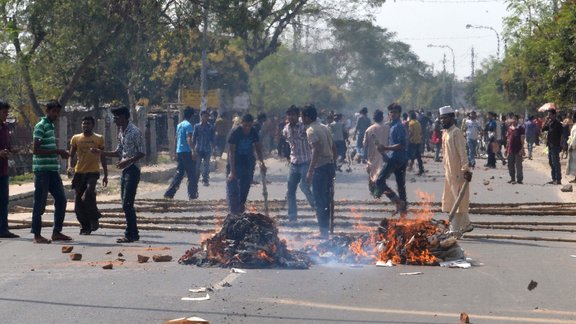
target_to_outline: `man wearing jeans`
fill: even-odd
[[[563,129],[561,122],[557,118],[555,109],[550,109],[545,123],[543,126],[542,130],[548,132],[546,139],[546,144],[548,148],[548,157],[549,163],[551,170],[552,181],[548,182],[547,184],[561,185],[561,177],[560,158],[561,144]]]
[[[208,111],[201,111],[201,122],[196,124],[194,127],[192,143],[193,143],[192,147],[194,151],[194,155],[196,156],[196,176],[198,181],[201,172],[202,170],[202,181],[204,186],[209,186],[210,159],[215,142],[215,137],[214,126],[208,122],[209,120],[209,115]]]
[[[42,222],[42,215],[45,211],[48,192],[54,197],[54,224],[52,238],[53,241],[68,241],[73,239],[61,233],[64,220],[67,200],[61,178],[59,172],[60,165],[59,156],[65,160],[70,156],[67,150],[57,148],[55,133],[54,122],[59,118],[62,108],[59,102],[52,100],[46,104],[46,115],[35,126],[33,136],[33,171],[35,175],[34,185],[35,185],[33,210],[32,215],[32,227],[31,231],[34,235],[33,243],[42,244],[49,244],[51,241],[41,236]]]
[[[311,149],[312,154],[310,164],[307,172],[306,181],[312,184],[316,210],[316,215],[319,225],[321,238],[328,238],[330,228],[330,210],[333,197],[335,169],[335,162],[337,158],[336,148],[332,138],[331,132],[327,126],[320,124],[317,120],[317,113],[316,108],[312,105],[307,105],[302,112],[302,120],[304,124],[308,126],[306,133]]]
[[[518,124],[519,116],[512,113],[509,116],[509,125],[507,135],[507,143],[506,150],[510,179],[507,183],[516,184],[523,184],[523,166],[522,164],[525,153],[523,146],[525,135],[525,131],[524,127]]]
[[[8,226],[8,212],[9,190],[9,181],[8,170],[9,166],[8,159],[15,152],[11,146],[10,139],[10,134],[8,126],[6,122],[10,105],[6,102],[0,100],[0,199],[3,203],[0,203],[0,238],[18,238],[19,236],[9,231]]]
[[[472,111],[469,118],[467,118],[464,125],[467,141],[469,166],[473,169],[475,166],[475,161],[477,146],[478,137],[482,130],[480,125],[477,120],[477,115],[475,111]]]
[[[252,114],[245,114],[242,118],[240,126],[236,127],[230,134],[228,141],[229,146],[227,170],[227,198],[230,213],[236,215],[244,213],[245,209],[245,205],[253,179],[255,167],[255,161],[254,152],[255,150],[260,164],[261,172],[266,172],[266,167],[263,160],[262,149],[257,131],[253,125],[254,120]]]
[[[304,178],[308,170],[311,158],[311,152],[306,133],[306,128],[303,123],[299,122],[299,117],[300,109],[295,106],[291,106],[286,112],[288,122],[285,126],[282,131],[283,136],[289,145],[290,149],[290,168],[288,178],[287,198],[288,206],[288,220],[292,223],[297,221],[297,210],[296,191],[299,183],[301,189],[313,210],[315,208],[314,197],[310,189],[310,185]]]
[[[172,199],[176,193],[186,173],[188,182],[187,185],[187,189],[188,199],[191,200],[198,198],[198,189],[195,165],[197,162],[194,158],[192,147],[193,126],[192,126],[191,121],[194,115],[194,110],[188,106],[183,113],[184,120],[177,125],[177,141],[176,145],[177,163],[177,169],[173,179],[163,198]]]
[[[140,130],[134,124],[129,121],[130,116],[130,112],[128,108],[124,106],[112,109],[113,119],[119,129],[118,136],[118,145],[115,151],[103,151],[96,148],[90,149],[94,153],[99,153],[109,157],[119,157],[120,161],[116,163],[116,167],[122,170],[121,181],[121,192],[122,206],[125,216],[127,225],[125,230],[124,237],[117,239],[117,243],[129,243],[140,240],[139,234],[137,226],[137,220],[134,205],[137,188],[140,180],[140,167],[138,161],[145,156],[143,145],[143,138]]]
[[[407,138],[406,129],[401,120],[401,113],[402,107],[396,103],[392,103],[387,107],[389,115],[390,125],[388,143],[381,143],[378,147],[378,151],[385,155],[386,163],[380,172],[378,176],[373,194],[374,198],[380,198],[384,193],[391,201],[395,203],[397,210],[402,216],[406,213],[407,200],[405,182],[406,171],[408,159],[407,152]],[[391,174],[394,174],[396,179],[398,195],[385,183]]]

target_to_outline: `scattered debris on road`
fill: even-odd
[[[102,265],[102,269],[108,270],[113,269],[113,264],[111,263],[109,263],[107,264],[103,266]]]
[[[138,263],[147,263],[149,259],[149,257],[148,256],[138,255],[137,256]]]
[[[80,261],[82,258],[82,254],[78,253],[71,253],[73,254],[69,254],[69,256],[70,260],[75,261]]]
[[[209,321],[203,319],[198,317],[189,317],[187,318],[181,318],[170,320],[165,321],[164,324],[209,324]]]
[[[228,215],[224,221],[221,230],[212,237],[207,239],[201,243],[201,247],[194,247],[189,250],[180,258],[179,263],[184,264],[193,264],[199,266],[240,267],[247,268],[267,268],[276,267],[296,269],[308,269],[311,263],[308,257],[303,253],[288,250],[285,241],[281,241],[278,237],[278,229],[274,220],[262,214],[250,213],[245,213],[241,215]]]
[[[169,255],[153,255],[152,258],[154,262],[168,262],[172,261],[173,257]]]
[[[62,253],[69,253],[73,251],[74,247],[72,246],[68,246],[65,245],[64,247],[63,245],[61,249]]]
[[[532,280],[531,280],[527,288],[530,292],[531,291],[537,287],[538,283],[536,281]]]
[[[203,297],[182,297],[181,300],[184,301],[202,301],[209,300],[210,298],[209,294],[207,294]]]
[[[462,324],[466,324],[470,323],[469,315],[467,313],[463,312],[460,315],[460,323]]]
[[[407,272],[403,273],[399,273],[399,275],[404,276],[418,275],[422,275],[424,273],[422,272]]]

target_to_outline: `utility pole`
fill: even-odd
[[[446,72],[447,74],[446,67],[446,55],[444,52],[443,57],[442,63],[443,67],[442,77],[443,93],[443,103],[446,97]]]
[[[471,79],[472,81],[475,77],[475,51],[473,46],[471,49]]]
[[[200,84],[201,99],[200,110],[204,112],[207,108],[207,48],[208,44],[207,40],[208,24],[208,0],[203,0],[203,28],[202,41],[203,45],[201,63],[201,86]]]

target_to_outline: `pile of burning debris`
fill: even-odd
[[[273,219],[262,214],[250,213],[245,213],[241,215],[228,215],[224,221],[221,230],[212,237],[203,241],[200,247],[194,247],[188,251],[179,259],[179,263],[201,266],[212,266],[246,268],[268,268],[277,267],[297,269],[309,269],[311,262],[307,255],[301,252],[289,251],[286,246],[286,242],[279,240],[277,227]]]
[[[456,239],[447,234],[448,224],[444,221],[439,221],[432,219],[404,219],[383,219],[378,229],[357,237],[347,236],[336,236],[327,241],[316,246],[309,246],[304,250],[318,262],[327,262],[334,261],[346,263],[374,263],[378,261],[396,264],[421,265],[438,265],[443,261],[451,261],[465,259],[464,252],[458,245]]]

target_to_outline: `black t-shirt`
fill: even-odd
[[[235,165],[240,166],[244,165],[247,166],[255,163],[255,159],[253,147],[254,144],[259,142],[259,138],[257,130],[253,126],[248,135],[244,134],[242,127],[239,126],[232,130],[228,139],[228,144],[235,144]]]

